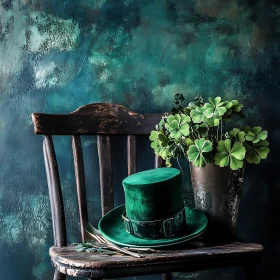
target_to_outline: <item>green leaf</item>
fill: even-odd
[[[197,145],[191,145],[188,150],[188,153],[187,151],[189,161],[194,162],[199,156],[199,151],[197,147],[195,146]]]
[[[245,140],[245,132],[243,131],[238,130],[240,129],[234,128],[233,130],[229,132],[229,134],[235,141],[244,142]]]
[[[225,167],[229,165],[229,158],[228,153],[216,153],[215,158],[214,156],[215,164],[220,166],[221,167]]]
[[[259,163],[261,159],[260,158],[257,153],[253,150],[247,154],[246,158],[247,162],[257,164]]]
[[[231,103],[232,103],[232,107],[231,108],[232,112],[239,113],[243,107],[243,105],[236,100],[232,100]]]
[[[159,144],[157,138],[156,140],[152,142],[150,146],[152,146],[150,147],[154,149],[157,148]]]
[[[190,138],[186,138],[185,143],[186,141],[186,144],[188,147],[194,144],[193,140]]]
[[[227,140],[221,140],[218,142],[217,151],[221,153],[229,153],[231,148],[231,140],[229,139],[225,139]]]
[[[232,170],[236,170],[242,168],[243,166],[243,160],[239,160],[234,157],[231,157],[230,162],[230,167]]]
[[[258,134],[258,138],[261,140],[265,140],[266,139],[268,135],[267,131],[263,131]]]
[[[214,100],[211,96],[209,99],[209,102],[211,103],[206,103],[204,104],[204,108],[206,108],[204,115],[208,118],[217,117],[222,117],[227,111],[227,107],[230,107],[230,105],[228,102],[224,101],[222,101],[221,97],[216,97]]]
[[[224,106],[227,110],[232,108],[233,104],[232,102],[226,101],[224,104]]]
[[[208,161],[209,157],[209,153],[213,150],[212,143],[208,140],[206,140],[203,138],[199,139],[196,139],[194,143],[194,145],[191,145],[188,150],[187,153],[189,161],[193,163],[194,165],[198,167],[202,167],[205,166]]]
[[[181,119],[181,118],[179,114],[175,114],[174,117],[177,122],[180,123]]]
[[[254,127],[250,130],[254,133],[253,134],[257,135],[260,134],[260,133],[262,129],[261,127]]]
[[[168,123],[168,127],[167,125],[166,128],[170,133],[170,138],[174,138],[175,140],[179,140],[181,137],[190,135],[189,134],[189,126],[188,122],[190,121],[190,118],[187,116],[183,114],[183,115],[176,114],[175,116],[169,116],[167,119]]]
[[[262,140],[257,143],[253,143],[247,144],[249,143],[244,143],[247,151],[246,158],[247,162],[257,164],[259,163],[261,159],[263,159],[267,158],[267,156],[270,150],[269,149],[267,146],[269,145],[268,141],[264,140]]]
[[[177,120],[173,120],[170,124],[169,130],[170,132],[174,131],[178,131],[179,129],[179,124]]]
[[[218,143],[217,150],[218,152],[214,155],[215,164],[219,165],[220,167],[224,167],[230,165],[231,170],[236,170],[243,167],[243,160],[245,157],[246,150],[242,143],[240,142],[235,142],[232,148],[232,143],[230,139],[225,139],[227,140],[220,140]]]
[[[254,143],[258,143],[259,141],[264,140],[267,138],[267,131],[262,131],[262,128],[260,127],[254,127],[249,131],[247,132],[246,136],[246,140],[249,141],[250,141]]]
[[[217,114],[216,115],[220,116],[224,115],[227,110],[225,107],[217,107],[215,111]]]
[[[174,119],[175,121],[175,117],[172,115],[171,115],[167,117],[167,122],[170,124]]]
[[[243,126],[245,127],[241,127],[240,130],[244,131],[246,135],[250,130],[251,132],[251,127],[249,126]]]
[[[151,131],[151,133],[149,137],[150,140],[153,141],[158,138],[158,136],[159,132],[157,131]]]
[[[215,127],[219,125],[221,118],[222,117],[216,117],[214,116],[211,118],[206,119],[207,124],[211,127]]]
[[[185,115],[181,115],[180,125],[181,124],[182,125],[186,123],[186,122],[190,122],[191,120],[189,116]]]
[[[235,142],[231,151],[231,156],[239,160],[243,160],[245,157],[246,150],[241,142]]]
[[[159,141],[161,146],[164,147],[166,147],[168,143],[168,139],[167,138],[164,134],[160,133],[159,133],[158,137],[158,141]]]
[[[182,125],[179,130],[182,135],[187,136],[189,135],[189,125],[190,124],[186,123]]]
[[[196,123],[200,123],[204,121],[205,119],[204,113],[206,109],[203,107],[197,107],[191,111],[190,115],[192,119],[193,122]]]
[[[169,151],[168,147],[164,147],[164,148],[160,150],[159,155],[160,156],[165,160],[166,160],[166,159],[169,155]]]

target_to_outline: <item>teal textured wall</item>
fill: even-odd
[[[278,279],[280,275],[278,267],[280,246],[279,207],[280,182],[277,174],[280,165],[276,160],[279,153],[280,117],[279,75],[280,71],[280,4],[274,0],[92,0],[1,0],[0,11],[0,232],[0,257],[1,279],[12,280],[51,279],[52,270],[48,256],[48,248],[52,243],[49,202],[41,148],[41,138],[34,135],[30,116],[33,111],[49,112],[69,112],[84,104],[94,102],[109,102],[118,103],[142,113],[164,112],[170,109],[174,94],[180,92],[189,100],[200,93],[203,97],[219,95],[223,97],[239,99],[247,109],[247,122],[251,125],[261,125],[269,131],[269,140],[271,144],[271,153],[268,159],[260,165],[247,168],[239,224],[239,236],[245,240],[263,243],[266,247],[266,262],[258,271],[258,279]],[[64,192],[70,196],[65,205],[73,210],[68,217],[68,224],[75,228],[69,232],[69,240],[74,241],[77,234],[77,209],[75,205],[74,182],[70,172],[65,172],[62,181]],[[201,279],[206,276],[215,279],[241,279],[240,270],[230,269],[176,276],[188,279]],[[84,138],[86,159],[89,163],[87,182],[95,180],[98,170],[97,163],[89,159],[92,154],[96,161],[95,140]],[[65,153],[63,149],[69,147],[70,142],[57,137],[58,157],[63,171],[73,168],[71,155]],[[96,211],[91,218],[96,222],[100,210],[98,197],[92,193],[98,188],[97,182],[91,190],[90,213]],[[185,185],[187,203],[193,204],[189,179],[186,172]],[[120,180],[125,176],[121,167],[116,165],[115,177]],[[116,203],[120,204],[123,198],[121,187],[117,185]],[[145,160],[142,155],[138,161],[143,169]],[[118,148],[114,156],[123,156]]]

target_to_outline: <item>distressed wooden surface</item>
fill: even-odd
[[[146,135],[150,134],[151,130],[155,130],[155,124],[158,123],[162,115],[158,114],[143,115],[130,111],[125,107],[120,105],[105,103],[97,103],[95,104],[89,104],[81,107],[72,113],[66,114],[51,114],[33,113],[32,117],[34,128],[36,134],[53,135],[86,135],[109,134],[125,134]]]
[[[57,164],[56,156],[54,148],[53,141],[51,136],[45,136],[43,144],[43,148],[45,164],[48,184],[50,199],[51,210],[52,216],[52,220],[54,240],[54,244],[58,246],[63,246],[67,244],[66,224],[65,219],[64,205],[63,200],[59,172]]]
[[[243,266],[252,267],[263,259],[263,246],[256,244],[234,243],[216,246],[207,245],[201,242],[193,242],[184,244],[170,250],[163,250],[151,254],[147,254],[145,258],[136,259],[132,257],[121,255],[108,256],[102,253],[95,253],[77,252],[73,246],[66,246],[66,233],[64,211],[62,195],[55,152],[50,134],[73,135],[73,151],[80,213],[82,236],[84,240],[83,222],[87,220],[85,183],[82,150],[79,134],[97,134],[97,143],[99,159],[102,216],[114,207],[114,197],[110,135],[119,134],[128,134],[127,140],[128,158],[128,174],[136,172],[136,134],[149,134],[160,119],[161,115],[142,115],[132,112],[120,105],[104,104],[91,104],[82,107],[72,113],[65,115],[59,115],[33,114],[34,127],[37,134],[45,133],[44,151],[51,202],[56,247],[50,247],[50,255],[56,270],[54,280],[63,279],[61,273],[74,276],[81,276],[94,279],[115,278],[130,276],[162,273],[165,280],[172,279],[171,272],[180,271],[193,271],[213,268],[245,265]],[[155,168],[164,166],[164,161],[156,155],[155,160]]]
[[[88,221],[87,201],[86,196],[85,175],[84,169],[84,165],[82,149],[81,141],[80,136],[76,135],[75,134],[72,138],[72,145],[73,153],[74,165],[76,181],[77,192],[78,202],[79,211],[80,223],[81,235],[82,241],[85,241],[85,231],[84,229],[85,225]]]
[[[80,276],[96,278],[125,277],[135,275],[153,274],[166,272],[179,271],[193,271],[219,267],[223,267],[238,266],[242,265],[246,266],[261,262],[263,258],[263,246],[251,243],[233,243],[215,246],[206,246],[201,242],[191,242],[185,249],[175,250],[164,250],[154,253],[144,254],[145,258],[137,259],[129,256],[119,255],[108,256],[102,253],[96,253],[76,252],[75,248],[71,245],[64,247],[50,247],[50,255],[54,266],[63,273],[74,276]]]
[[[99,161],[100,184],[101,194],[101,201],[102,215],[103,217],[106,213],[114,208],[114,200],[113,177],[112,166],[111,147],[110,136],[98,135],[97,138],[97,142]]]
[[[128,135],[127,138],[127,153],[128,171],[128,175],[130,175],[136,173],[137,168],[136,151],[136,136],[134,135]]]

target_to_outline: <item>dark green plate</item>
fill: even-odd
[[[184,236],[170,238],[158,239],[145,239],[134,236],[125,231],[123,221],[121,216],[125,209],[125,205],[121,205],[107,213],[104,217],[102,217],[98,225],[99,231],[103,234],[105,238],[114,243],[121,246],[132,247],[139,247],[146,248],[144,247],[154,248],[170,246],[182,243],[188,241],[197,237],[203,233],[206,229],[208,222],[206,215],[201,211],[197,209],[192,209],[185,206],[186,218],[188,229],[186,235]]]

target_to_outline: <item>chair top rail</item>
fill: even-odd
[[[121,105],[106,103],[96,103],[83,106],[68,114],[55,114],[33,113],[32,118],[34,126],[34,130],[36,134],[51,135],[78,135],[119,134],[128,135],[126,134],[141,135],[146,135],[150,134],[151,130],[155,129],[155,125],[159,122],[162,115],[160,114],[138,114]]]

